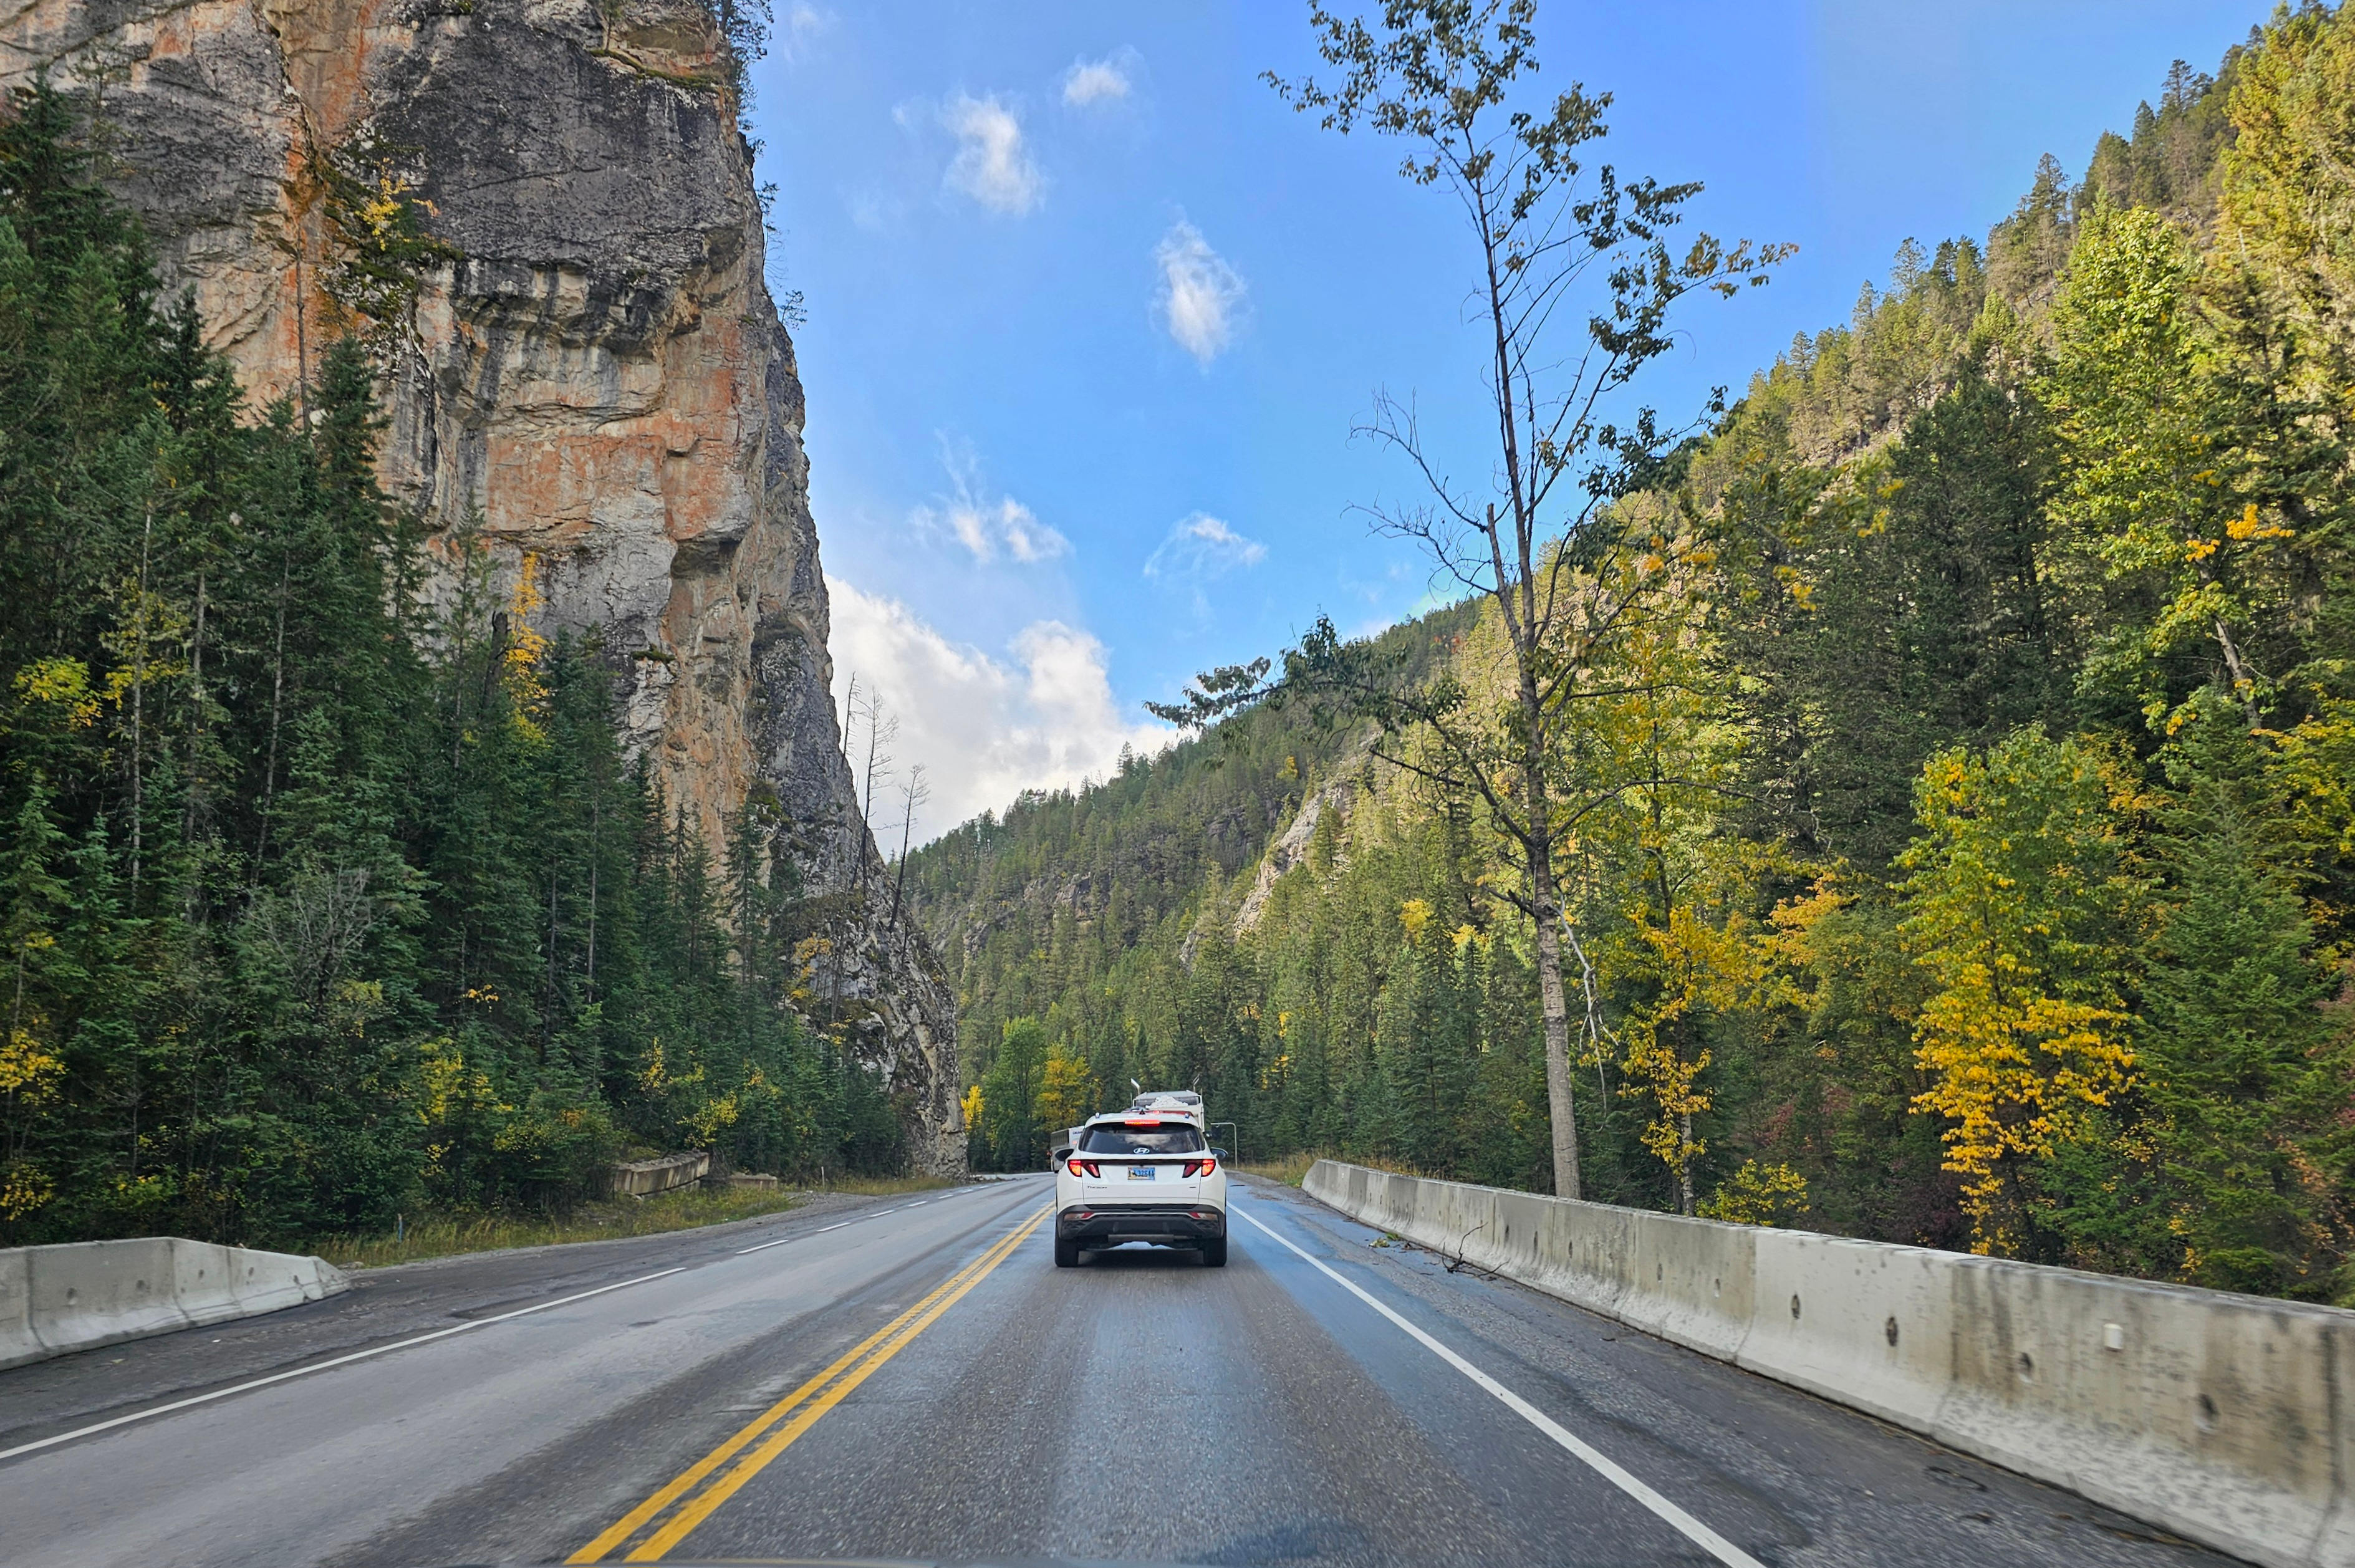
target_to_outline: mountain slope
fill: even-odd
[[[1611,524],[1644,539],[1635,629],[1566,654],[1591,666],[1551,789],[1574,832],[1561,862],[1584,1029],[1577,1086],[1583,1177],[1590,1196],[2322,1299],[2355,1294],[2355,1160],[2346,956],[2355,923],[2350,748],[2355,662],[2355,328],[2353,14],[2312,5],[2281,16],[2208,78],[2179,66],[2127,137],[2105,136],[2076,185],[2049,158],[2016,211],[1985,238],[1902,248],[1887,289],[1867,289],[1849,324],[1799,339],[1709,437],[1675,454],[1662,487],[1621,502]],[[1542,1186],[1547,1113],[1524,921],[1505,897],[1518,876],[1481,810],[1310,726],[1297,707],[1245,713],[1220,733],[1070,797],[1023,804],[911,857],[909,878],[959,977],[978,1158],[1027,1165],[1049,1126],[1124,1095],[1130,1077],[1200,1083],[1250,1156],[1327,1148],[1486,1180]],[[1459,611],[1443,656],[1478,709],[1500,694],[1493,628]],[[1257,771],[1249,788],[1179,790],[1228,746]]]

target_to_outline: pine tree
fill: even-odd
[[[2276,771],[2222,701],[2210,701],[2179,739],[2169,771],[2177,791],[2158,847],[2169,912],[2149,942],[2142,988],[2140,1067],[2151,1116],[2152,1161],[2167,1189],[2166,1226],[2170,1248],[2151,1262],[2194,1283],[2264,1294],[2329,1296],[2338,1255],[2319,1141],[2351,1105],[2339,1023],[2324,1007],[2332,987],[2304,906],[2280,871],[2282,805]]]

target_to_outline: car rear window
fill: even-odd
[[[1180,1125],[1151,1128],[1134,1128],[1112,1125],[1088,1127],[1082,1144],[1082,1152],[1092,1154],[1125,1154],[1148,1155],[1199,1153],[1206,1147],[1201,1134],[1191,1126]]]

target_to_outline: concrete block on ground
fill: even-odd
[[[650,1159],[618,1163],[609,1168],[608,1191],[613,1196],[649,1196],[695,1183],[709,1173],[710,1158],[709,1152],[689,1152]]]

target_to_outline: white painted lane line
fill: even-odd
[[[1764,1568],[1762,1564],[1665,1497],[1578,1437],[1451,1349],[1355,1284],[1263,1223],[1231,1205],[1230,1210],[1368,1305],[1480,1387],[1729,1568]]]
[[[685,1267],[675,1267],[547,1302],[367,1349],[114,1418],[39,1440],[0,1450],[0,1462],[121,1426],[465,1332],[569,1305],[624,1288],[686,1272]]]
[[[906,1206],[910,1208],[924,1206],[925,1202],[930,1200],[918,1200]]]
[[[806,1236],[791,1236],[738,1250],[734,1255],[744,1255],[762,1251],[796,1240],[806,1239]],[[820,1228],[805,1234],[811,1237],[844,1228],[856,1221],[846,1221]],[[869,1218],[879,1216],[864,1216]]]
[[[789,1236],[743,1249],[737,1250],[735,1255],[745,1255],[775,1247],[801,1238],[796,1236]]]

